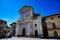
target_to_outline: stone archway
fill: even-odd
[[[26,32],[25,28],[23,28],[22,31],[22,35],[23,37],[27,34],[24,32]]]
[[[57,38],[58,36],[58,34],[55,30],[54,32],[54,37]]]

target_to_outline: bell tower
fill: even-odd
[[[20,16],[20,18],[21,20],[31,18],[33,17],[33,8],[30,6],[25,6],[20,9],[22,10],[19,10]]]

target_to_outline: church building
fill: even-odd
[[[16,24],[16,34],[14,35],[19,36],[27,37],[25,36],[30,37],[45,37],[46,36],[47,38],[48,33],[47,35],[47,30],[45,24],[45,22],[41,16],[37,13],[35,15],[34,10],[31,6],[25,6],[23,7],[19,10],[20,16],[20,17]],[[45,30],[44,31],[44,29],[45,29]]]

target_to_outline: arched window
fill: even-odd
[[[56,27],[55,23],[52,23],[54,29],[56,29]]]
[[[58,34],[55,30],[54,33],[54,37],[58,37]]]
[[[37,24],[35,24],[35,27],[37,27]]]

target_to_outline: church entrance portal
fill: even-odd
[[[35,37],[38,37],[38,30],[35,30]]]
[[[25,28],[23,28],[22,31],[22,35],[24,38],[25,34]]]

